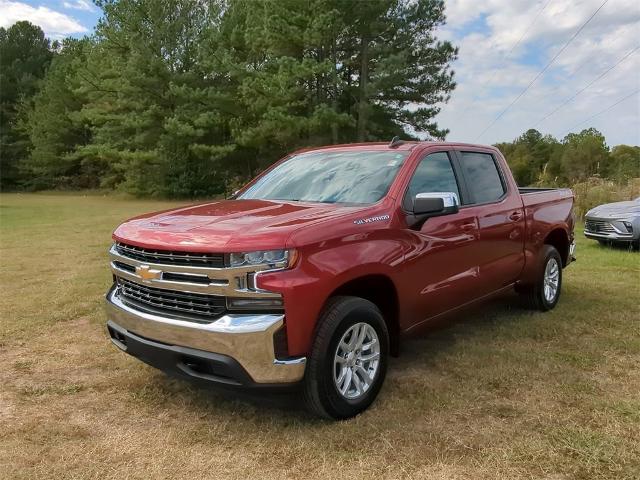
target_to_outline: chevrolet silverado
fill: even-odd
[[[114,283],[106,297],[109,336],[116,347],[170,374],[202,383],[254,389],[298,387],[312,412],[327,418],[348,418],[366,409],[378,395],[385,377],[389,356],[398,354],[401,340],[456,310],[515,288],[530,307],[544,311],[554,308],[561,294],[563,269],[574,259],[573,193],[567,189],[519,189],[501,153],[494,147],[455,143],[394,141],[389,144],[369,143],[309,149],[295,152],[273,165],[229,199],[140,216],[127,221],[115,230],[109,254]]]

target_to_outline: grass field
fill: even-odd
[[[103,295],[111,281],[106,255],[111,230],[124,218],[149,210],[167,208],[170,203],[91,196],[5,194],[0,196],[0,364],[0,478],[259,478],[263,479],[342,478],[485,478],[604,479],[640,478],[640,253],[602,247],[578,235],[578,261],[565,271],[563,296],[556,310],[542,315],[521,309],[513,295],[460,315],[452,325],[405,344],[401,357],[392,361],[385,387],[374,407],[355,419],[334,423],[313,419],[302,410],[264,399],[240,400],[230,395],[193,388],[187,383],[173,380],[118,351],[106,337],[102,307]]]

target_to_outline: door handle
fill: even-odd
[[[476,228],[476,224],[474,223],[466,223],[461,225],[461,229],[464,231],[467,231],[472,230]]]
[[[514,211],[514,212],[510,214],[508,218],[512,221],[515,221],[513,222],[520,220],[522,217],[522,213],[519,211]]]

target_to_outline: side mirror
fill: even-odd
[[[453,214],[458,212],[459,202],[457,194],[450,192],[435,192],[431,193],[420,193],[415,196],[413,203],[413,213],[408,215],[407,222],[411,228],[419,228],[428,218],[445,215]]]
[[[459,204],[458,198],[456,194],[452,192],[436,192],[432,193],[421,193],[417,194],[414,200],[414,204],[413,211],[414,215],[424,216],[422,215],[433,216],[444,215],[457,213]]]

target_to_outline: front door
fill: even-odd
[[[399,288],[407,289],[411,293],[405,296],[412,303],[405,306],[407,324],[401,327],[406,328],[473,299],[476,295],[480,268],[477,252],[479,233],[475,212],[462,210],[457,213],[443,216],[429,218],[419,229],[407,227],[406,232],[410,245],[405,256]],[[413,200],[418,193],[453,192],[461,199],[461,190],[452,163],[455,157],[452,151],[445,150],[429,153],[420,160],[407,187],[402,207],[407,212],[411,211]]]

